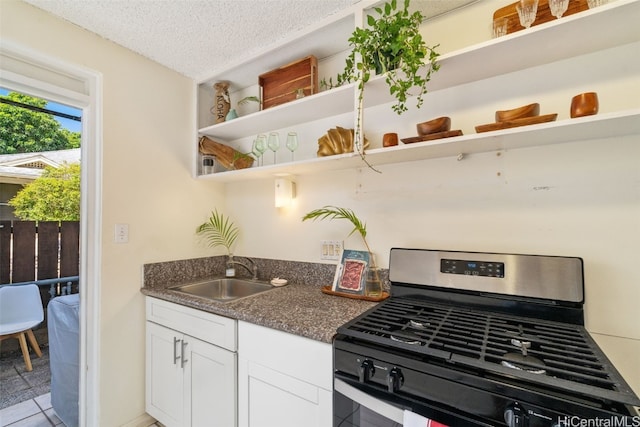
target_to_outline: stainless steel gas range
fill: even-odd
[[[640,401],[584,328],[584,296],[583,263],[580,258],[547,256],[444,251],[393,248],[390,254],[391,297],[338,329],[334,344],[334,427],[348,427],[413,425],[415,419],[446,426],[640,426]]]

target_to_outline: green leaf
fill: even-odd
[[[341,219],[345,219],[351,222],[354,227],[348,236],[350,236],[358,231],[368,249],[368,245],[366,239],[366,224],[361,221],[351,209],[327,205],[322,208],[311,211],[304,215],[302,219],[303,222],[307,220]]]
[[[222,214],[218,213],[217,209],[211,212],[211,215],[206,222],[197,227],[196,234],[203,237],[211,248],[222,246],[226,248],[229,256],[232,252],[231,248],[237,239],[239,234],[239,229],[227,218]]]

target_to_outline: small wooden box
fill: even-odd
[[[494,22],[498,18],[507,18],[507,34],[525,29],[520,23],[518,14],[516,8],[516,2],[496,10],[493,15]],[[532,23],[532,27],[543,23],[551,21],[556,19],[551,13],[548,3],[548,0],[539,0],[537,12],[535,21]],[[588,5],[586,0],[570,0],[569,2],[567,11],[563,15],[563,17],[586,10],[588,10]]]
[[[318,92],[317,60],[315,56],[309,56],[302,59],[263,74],[259,76],[259,84],[261,93],[262,105],[262,110],[288,102],[296,99],[297,90],[302,89],[305,96],[309,96]]]

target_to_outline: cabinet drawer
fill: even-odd
[[[238,321],[238,337],[239,357],[247,360],[256,361],[261,365],[286,374],[298,379],[315,385],[328,390],[332,390],[332,348],[330,344],[241,321]]]
[[[198,310],[162,300],[150,297],[146,297],[146,320],[157,323],[210,343],[235,352],[237,348],[236,335],[237,320]]]

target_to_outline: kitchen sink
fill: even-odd
[[[274,288],[273,286],[268,283],[246,279],[228,278],[213,279],[172,287],[170,289],[180,292],[212,300],[224,302],[234,301],[243,298],[265,292]]]

